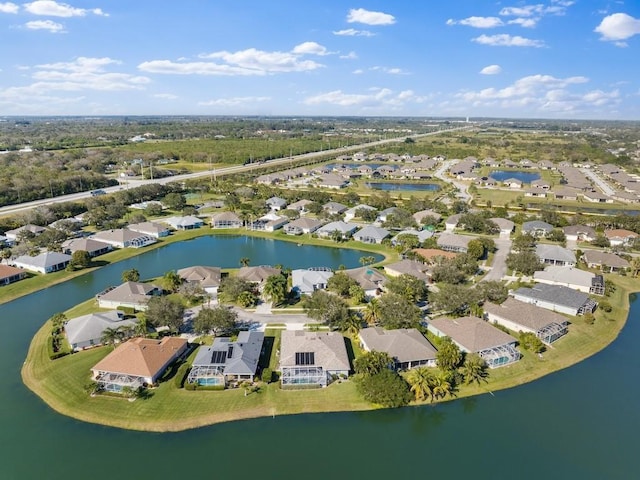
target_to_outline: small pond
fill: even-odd
[[[367,187],[375,190],[390,191],[436,191],[440,190],[440,185],[431,183],[403,183],[381,182],[374,183],[367,183],[366,185]]]
[[[499,170],[496,170],[491,172],[489,176],[497,181],[501,182],[510,178],[514,178],[524,183],[530,183],[533,181],[540,179],[540,174],[532,172]]]

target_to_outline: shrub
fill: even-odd
[[[183,388],[189,372],[190,367],[188,363],[183,363],[179,368],[174,378],[174,385],[178,388]]]
[[[601,301],[599,304],[599,308],[605,312],[609,313],[611,312],[613,308],[611,304],[610,303],[605,301]]]
[[[184,385],[184,389],[187,390],[191,391],[195,391],[198,387],[197,383],[185,383]]]
[[[271,382],[273,377],[273,373],[271,369],[269,368],[264,368],[261,375],[261,380],[266,383],[270,383]]]
[[[583,318],[586,324],[591,325],[593,325],[595,322],[595,317],[592,313],[588,312],[583,315]]]

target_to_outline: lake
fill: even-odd
[[[427,478],[534,479],[545,478],[589,479],[628,479],[636,477],[640,464],[636,441],[640,429],[639,382],[634,381],[640,368],[637,339],[640,335],[640,301],[634,295],[629,320],[618,339],[608,348],[580,364],[521,387],[435,406],[366,412],[286,416],[234,422],[177,433],[141,433],[88,424],[57,414],[22,385],[19,372],[33,334],[51,314],[69,308],[110,284],[118,283],[122,270],[137,267],[145,277],[157,276],[168,270],[197,263],[234,267],[239,263],[235,253],[252,258],[252,264],[281,262],[290,267],[303,267],[312,264],[330,265],[333,253],[317,262],[325,250],[257,239],[208,237],[168,246],[0,306],[0,358],[5,371],[0,386],[0,436],[3,479],[41,479],[52,480],[84,477],[93,479],[145,478],[173,479],[188,476],[214,476],[226,478],[328,479],[332,478],[399,479],[414,477],[421,470]],[[356,267],[362,252],[339,250],[335,261]],[[288,255],[285,260],[273,256],[275,252]]]
[[[440,185],[436,184],[428,183],[403,183],[381,182],[376,182],[372,183],[366,183],[367,187],[375,190],[388,191],[436,191],[440,190]]]
[[[497,170],[490,172],[489,176],[497,181],[501,182],[510,178],[514,178],[524,183],[530,183],[541,178],[539,174],[537,173],[518,171]]]

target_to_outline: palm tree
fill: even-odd
[[[113,346],[121,337],[121,332],[116,328],[112,328],[108,327],[102,332],[101,341],[104,344]]]
[[[12,256],[12,252],[11,249],[7,248],[5,248],[1,250],[0,255],[2,259],[8,262],[9,258],[10,260]]]
[[[633,257],[633,258],[631,262],[631,269],[632,275],[633,277],[637,277],[640,272],[640,257]],[[4,250],[3,252],[3,259],[4,257]]]
[[[354,313],[350,313],[342,326],[345,331],[354,336],[357,335],[362,326],[362,320],[360,316]]]
[[[239,262],[242,267],[246,267],[249,266],[250,262],[250,258],[246,257],[242,257],[239,261]]]
[[[436,375],[434,376],[434,380],[432,390],[432,396],[435,398],[443,398],[447,395],[452,395],[453,391],[453,385],[451,379],[451,374],[445,371],[441,371]]]
[[[272,275],[267,278],[263,289],[263,293],[267,299],[271,300],[274,305],[278,305],[284,301],[286,297],[287,281],[283,275],[277,274],[276,275]]]
[[[175,271],[171,270],[165,273],[162,279],[162,284],[164,289],[172,293],[176,292],[182,283],[182,279]]]
[[[373,256],[363,256],[359,258],[359,263],[364,266],[371,264],[375,262],[375,257]]]
[[[378,323],[380,316],[380,304],[378,299],[372,298],[366,306],[364,310],[363,319],[370,325],[374,325]]]
[[[416,401],[423,401],[430,397],[433,401],[434,374],[426,367],[420,367],[410,370],[406,378],[411,387],[410,389],[414,394]]]
[[[464,378],[466,385],[475,382],[479,384],[482,380],[486,382],[487,372],[487,365],[483,358],[475,353],[470,353],[466,358],[460,371]]]

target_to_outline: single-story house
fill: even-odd
[[[311,295],[314,291],[326,289],[328,281],[334,274],[332,270],[328,268],[312,268],[308,269],[295,269],[291,271],[292,285],[291,291],[299,295],[304,294]]]
[[[188,230],[200,228],[204,225],[204,221],[197,217],[190,215],[185,216],[179,216],[169,217],[161,220],[162,222],[167,224],[176,230]]]
[[[227,228],[241,228],[244,223],[238,214],[230,211],[216,213],[211,216],[210,224],[212,228],[218,229]]]
[[[578,241],[589,242],[595,240],[597,236],[596,231],[592,227],[581,225],[572,225],[561,228],[565,235],[567,241]]]
[[[584,199],[590,202],[595,203],[613,203],[614,199],[598,191],[587,191],[589,190],[583,192]]]
[[[335,231],[339,231],[343,239],[350,238],[353,234],[358,228],[357,224],[340,221],[335,221],[325,225],[319,228],[316,232],[317,236],[325,238],[330,237],[334,234]]]
[[[476,353],[482,357],[490,368],[495,368],[513,363],[520,359],[520,354],[516,348],[517,339],[479,318],[466,316],[468,317],[453,318],[443,317],[432,319],[428,322],[428,330],[438,337],[449,337],[464,353]]]
[[[348,208],[348,207],[340,203],[336,202],[329,202],[325,204],[322,207],[324,211],[325,211],[331,215],[340,214],[344,213]]]
[[[522,188],[523,184],[523,182],[515,178],[507,178],[509,179],[505,179],[502,183],[507,187],[514,189],[518,189]]]
[[[22,279],[26,276],[26,272],[22,269],[7,265],[0,265],[0,285],[7,285],[13,283]]]
[[[597,302],[591,299],[588,294],[564,286],[541,283],[536,283],[532,288],[522,287],[510,293],[515,299],[524,302],[533,304],[546,309],[574,316],[583,314],[588,312],[593,313],[597,306]]]
[[[384,239],[390,235],[389,231],[383,228],[370,225],[367,225],[353,235],[353,239],[364,243],[377,244],[381,244]]]
[[[125,386],[134,390],[140,387],[155,384],[170,364],[187,351],[188,345],[186,339],[166,336],[160,340],[143,338],[135,338],[121,344],[92,368],[92,376],[100,388],[106,391],[120,393]]]
[[[286,225],[285,225],[283,229],[286,234],[290,235],[294,235],[309,234],[314,232],[318,229],[323,225],[322,221],[317,219],[304,217],[292,221]]]
[[[287,205],[287,201],[285,199],[278,197],[274,196],[266,200],[266,205],[273,211],[277,211],[285,209]]]
[[[324,387],[330,383],[335,376],[348,376],[351,369],[344,338],[339,332],[313,332],[298,330],[284,330],[281,335],[280,359],[279,366],[281,373],[281,383],[283,387],[310,386],[314,385]]]
[[[522,223],[522,233],[531,235],[537,237],[544,237],[552,231],[554,227],[549,223],[537,220],[530,221]]]
[[[255,377],[264,339],[264,333],[256,331],[240,331],[235,341],[225,337],[216,337],[212,345],[199,347],[186,382],[206,386],[229,385],[229,382],[238,382],[247,380],[253,382]]]
[[[388,208],[383,210],[378,213],[377,220],[379,222],[387,222],[391,216],[392,216],[398,213],[401,209],[397,207],[390,207]]]
[[[318,187],[334,189],[338,189],[345,188],[349,183],[348,179],[336,174],[332,173],[325,174],[321,174],[316,178]]]
[[[546,198],[549,193],[548,190],[543,189],[539,188],[529,188],[524,190],[524,196],[527,197]]]
[[[596,268],[607,269],[610,271],[618,271],[626,269],[630,267],[630,263],[625,259],[614,254],[595,250],[585,250],[583,253],[583,258],[589,269],[590,268]]]
[[[576,201],[578,197],[578,193],[577,189],[570,187],[557,187],[552,193],[554,194],[555,198],[559,200]]]
[[[430,230],[420,230],[410,229],[406,230],[400,232],[394,236],[391,240],[391,244],[395,246],[398,242],[398,237],[406,235],[410,235],[415,236],[421,245],[424,241],[434,236],[434,232]]]
[[[604,279],[602,275],[598,275],[587,271],[578,269],[572,266],[547,266],[544,271],[536,271],[534,274],[534,280],[540,283],[544,283],[552,285],[561,285],[586,293],[600,295],[604,295]]]
[[[357,217],[357,212],[364,209],[365,210],[375,211],[378,210],[374,207],[363,204],[361,204],[354,207],[350,208],[344,212],[344,221],[347,222]]]
[[[93,238],[76,238],[70,239],[62,243],[62,252],[71,255],[77,251],[86,251],[91,258],[110,252],[113,248],[111,244],[100,241]]]
[[[4,235],[10,242],[15,243],[23,232],[26,234],[32,234],[35,236],[39,235],[45,231],[46,231],[46,228],[41,226],[31,224],[27,224],[18,228],[6,231]]]
[[[531,187],[539,189],[548,190],[551,188],[551,184],[545,180],[541,179],[538,179],[531,182]]]
[[[91,238],[98,241],[109,244],[117,248],[125,248],[129,247],[134,248],[141,248],[153,244],[157,242],[157,238],[150,235],[139,233],[126,228],[122,229],[114,229],[95,233]]]
[[[265,215],[261,217],[256,220],[249,223],[249,227],[251,230],[273,232],[278,229],[281,228],[289,222],[288,218],[283,216],[279,216],[272,212],[270,212]]]
[[[424,259],[426,262],[433,263],[441,258],[452,259],[456,257],[458,253],[436,249],[416,248],[412,250],[412,251]]]
[[[137,323],[133,320],[124,318],[123,312],[116,310],[105,312],[93,313],[70,319],[66,322],[64,327],[68,342],[73,350],[77,351],[102,344],[102,339],[104,332],[108,329],[118,329],[124,327],[134,327]]]
[[[162,224],[155,222],[140,222],[142,223],[130,224],[127,228],[132,231],[152,236],[156,238],[160,238],[168,236],[170,234],[170,230]]]
[[[429,273],[429,266],[423,263],[415,260],[404,259],[397,262],[383,266],[386,273],[390,276],[395,277],[405,274],[410,275],[424,281],[430,281],[431,277]]]
[[[427,210],[418,211],[412,215],[417,224],[422,225],[424,219],[433,219],[433,226],[438,223],[442,220],[442,215],[432,210],[427,209]]]
[[[385,330],[380,327],[372,327],[359,330],[359,335],[360,343],[363,349],[368,352],[375,351],[388,353],[394,362],[394,366],[396,370],[409,370],[421,366],[435,367],[437,351],[431,343],[415,328],[405,329]]]
[[[483,306],[484,316],[487,321],[503,326],[515,332],[528,332],[533,333],[542,341],[547,344],[550,344],[568,332],[568,322],[567,318],[558,313],[547,310],[529,303],[522,302],[510,297],[500,305],[489,302],[485,302]]]
[[[467,251],[469,242],[475,238],[473,237],[444,232],[438,236],[436,241],[439,248],[443,250],[458,253],[466,253]]]
[[[262,266],[249,266],[241,267],[238,271],[236,275],[241,278],[249,282],[261,285],[269,276],[281,274],[281,269],[265,265]]]
[[[457,228],[459,221],[462,216],[462,214],[456,214],[449,216],[445,221],[445,230],[451,232],[455,230],[455,228]]]
[[[116,287],[103,291],[96,296],[100,308],[112,308],[116,309],[120,307],[127,307],[136,310],[146,310],[147,304],[151,297],[162,293],[162,289],[152,284],[128,281]]]
[[[33,257],[24,255],[17,258],[12,261],[13,266],[20,268],[45,274],[63,270],[69,265],[72,257],[67,254],[56,252],[45,252]]]
[[[514,231],[515,225],[513,221],[503,218],[499,218],[490,218],[489,221],[495,224],[499,229],[501,235],[510,235]]]
[[[549,244],[536,244],[536,254],[542,263],[547,265],[568,266],[575,266],[576,260],[574,252],[566,248],[557,245]]]
[[[192,266],[177,270],[177,274],[184,282],[198,284],[208,293],[213,294],[217,293],[222,277],[220,267],[202,266]]]
[[[357,268],[345,270],[343,272],[358,283],[363,289],[367,297],[377,297],[382,293],[382,289],[387,280],[387,277],[374,268],[366,266]]]
[[[632,245],[639,236],[636,232],[623,229],[610,229],[604,231],[604,235],[609,241],[611,246],[627,246]]]
[[[301,214],[307,213],[306,207],[310,204],[314,203],[313,202],[313,201],[306,199],[302,199],[298,201],[293,203],[291,203],[288,207],[288,209],[296,211],[300,213]]]

